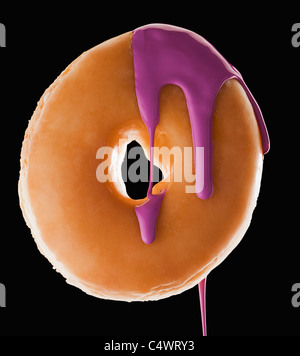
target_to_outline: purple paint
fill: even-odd
[[[202,330],[203,336],[207,336],[207,331],[206,312],[206,278],[204,278],[198,285],[199,295],[200,303],[200,307],[202,322]]]
[[[251,93],[244,82],[241,75],[212,45],[199,35],[188,30],[173,26],[160,24],[151,24],[134,30],[132,42],[135,78],[136,93],[141,116],[148,129],[150,141],[150,181],[147,196],[148,200],[142,205],[135,208],[143,241],[148,244],[154,242],[156,231],[156,224],[165,190],[157,195],[152,195],[153,153],[155,129],[159,121],[159,101],[161,88],[167,84],[175,84],[182,88],[186,98],[191,123],[195,162],[196,182],[196,194],[201,199],[208,199],[213,192],[212,167],[212,118],[216,97],[222,85],[229,79],[236,78],[244,89],[254,109],[261,136],[263,154],[267,153],[270,147],[268,133],[260,109]],[[203,335],[207,336],[206,325],[205,296],[206,282],[206,277],[198,284],[202,322]],[[196,155],[196,147],[204,147],[204,163]],[[204,172],[200,172],[200,167],[204,167]]]
[[[209,42],[199,35],[188,30],[173,26],[158,24],[151,24],[136,29],[133,34],[132,44],[134,64],[136,93],[141,116],[148,129],[150,141],[150,148],[154,147],[154,136],[156,127],[159,121],[159,100],[161,88],[167,84],[175,84],[182,88],[186,98],[190,118],[195,159],[196,183],[196,194],[201,199],[208,199],[213,191],[212,166],[212,118],[215,100],[219,90],[226,80],[236,78],[243,87],[254,109],[261,135],[263,151],[265,154],[269,149],[269,138],[261,112],[255,100],[244,82],[240,73],[230,64],[224,58]],[[150,181],[147,195],[148,201],[144,204],[135,208],[140,226],[142,239],[146,243],[152,243],[155,238],[156,222],[158,217],[161,204],[165,191],[155,197],[152,193],[152,183],[153,160],[151,156],[150,161]],[[196,155],[196,147],[204,147],[204,162],[200,162]],[[200,172],[199,167],[204,167],[204,172]]]
[[[149,134],[150,144],[150,174],[149,185],[147,195],[148,200],[143,204],[135,208],[135,210],[139,223],[141,233],[141,237],[144,243],[151,244],[155,240],[156,230],[156,225],[162,201],[162,200],[166,192],[164,189],[159,195],[152,195],[153,179],[153,155],[154,139],[155,129],[157,124],[153,125],[149,124],[147,126]]]

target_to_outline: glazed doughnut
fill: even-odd
[[[269,150],[268,136],[259,108],[238,72],[202,37],[190,31],[167,25],[148,25],[109,40],[85,52],[69,65],[43,94],[29,123],[22,146],[19,191],[21,209],[39,250],[66,279],[69,283],[94,296],[107,299],[130,301],[141,300],[156,300],[180,293],[202,281],[212,269],[222,262],[240,241],[248,228],[259,193],[264,154]],[[142,146],[148,159],[162,170],[164,179],[153,187],[150,180],[148,192],[144,199],[136,200],[130,198],[124,190],[124,183],[117,179],[126,146],[134,140]],[[150,147],[166,148],[204,147],[201,158],[194,150],[195,193],[187,193],[186,188],[191,182],[177,182],[174,178],[175,155],[168,166]],[[122,152],[116,157],[108,156],[107,175],[111,178],[104,182],[99,181],[100,164],[105,159],[98,154],[100,147],[111,147],[113,152]],[[201,86],[205,80],[205,90]]]

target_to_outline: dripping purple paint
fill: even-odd
[[[213,192],[212,167],[212,118],[215,100],[220,88],[227,79],[236,78],[243,87],[254,109],[260,131],[264,154],[269,150],[269,142],[268,135],[261,112],[255,100],[243,80],[240,73],[222,57],[218,51],[201,36],[190,31],[175,26],[156,24],[139,27],[134,32],[132,42],[136,92],[140,114],[148,129],[151,149],[154,145],[155,130],[159,120],[159,99],[160,89],[167,84],[174,84],[181,87],[185,95],[191,123],[193,144],[195,156],[196,184],[196,191],[199,199],[208,199]],[[148,244],[155,240],[156,224],[160,208],[165,192],[157,195],[152,194],[153,157],[151,153],[150,162],[150,181],[147,195],[148,201],[135,209],[140,224],[141,236],[144,242]],[[199,162],[200,157],[196,156],[196,147],[204,147],[204,162]],[[199,172],[198,166],[204,167],[204,172]]]
[[[152,149],[154,145],[155,130],[159,120],[159,100],[161,88],[167,84],[173,84],[181,87],[185,95],[191,124],[195,162],[196,181],[195,186],[197,196],[201,199],[208,199],[213,193],[212,164],[212,117],[214,110],[214,106],[217,95],[224,82],[232,78],[236,78],[244,89],[252,105],[257,121],[261,136],[263,154],[267,153],[269,149],[269,139],[265,124],[260,109],[245,83],[241,75],[211,44],[198,34],[182,28],[161,24],[151,24],[138,28],[133,32],[132,45],[133,53],[136,95],[141,116],[148,130],[150,142],[150,180],[147,195],[148,200],[142,205],[135,208],[136,213],[139,223],[142,240],[147,244],[151,244],[155,240],[156,230],[156,225],[162,200],[166,192],[164,191],[156,195],[152,194],[153,180],[153,158]],[[203,334],[206,335],[205,294],[205,279],[199,285],[200,298],[203,326]],[[196,157],[196,147],[204,147],[204,157]],[[198,167],[204,167],[204,172],[200,172]]]

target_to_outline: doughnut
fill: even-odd
[[[259,193],[264,155],[269,149],[268,135],[260,109],[238,70],[228,63],[217,50],[202,37],[191,31],[170,25],[150,24],[108,40],[84,52],[65,69],[44,93],[39,101],[27,128],[22,146],[18,189],[21,209],[39,250],[68,283],[95,297],[125,301],[157,300],[178,294],[204,281],[207,275],[228,256],[241,240],[249,226]],[[133,140],[139,143],[150,163],[149,182],[147,191],[143,199],[132,199],[126,193],[120,172],[126,148]],[[194,183],[189,179],[176,179],[175,167],[179,167],[184,159],[191,168]],[[153,186],[153,166],[160,167],[164,178]],[[164,150],[171,153],[169,162],[161,154]]]

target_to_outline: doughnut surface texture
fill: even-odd
[[[262,171],[263,155],[260,133],[252,106],[241,85],[234,78],[224,83],[217,96],[213,118],[213,194],[208,200],[201,200],[194,194],[185,193],[186,182],[161,182],[155,186],[153,191],[157,193],[163,188],[167,189],[158,218],[155,242],[149,245],[144,244],[140,237],[140,231],[134,208],[146,200],[133,200],[121,194],[113,182],[100,183],[95,176],[99,162],[96,158],[97,149],[104,146],[116,147],[120,138],[125,138],[129,142],[136,139],[149,155],[149,142],[147,129],[141,118],[136,98],[132,46],[132,31],[105,42],[85,52],[68,67],[45,92],[40,100],[26,131],[21,154],[21,167],[19,185],[20,204],[25,218],[40,251],[67,280],[87,293],[102,298],[118,300],[156,300],[176,294],[194,286],[225,258],[239,242],[248,228],[258,195]],[[161,90],[160,105],[160,118],[155,137],[155,147],[192,147],[192,137],[185,97],[181,89],[174,85],[167,85]]]

